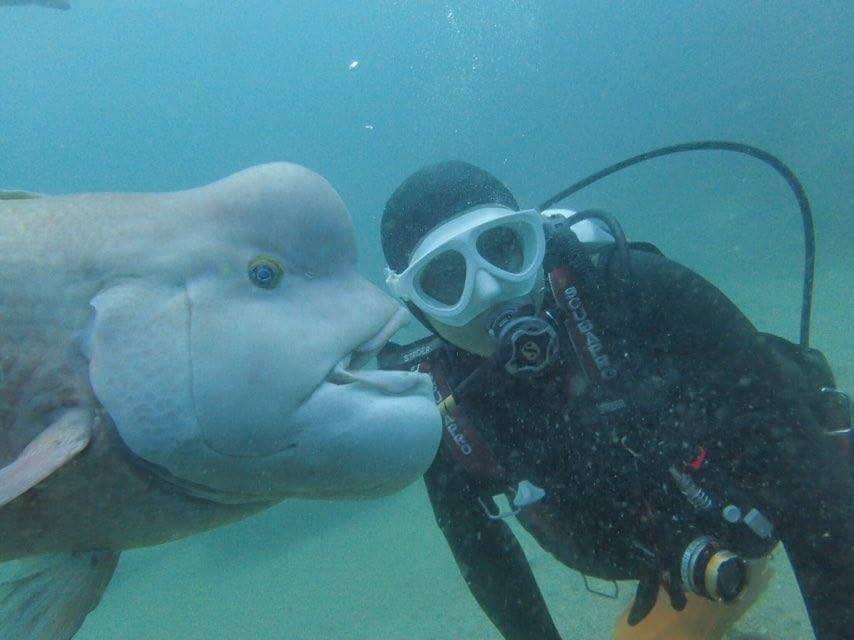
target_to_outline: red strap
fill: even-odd
[[[564,313],[564,323],[567,330],[577,358],[589,382],[595,385],[612,380],[616,375],[616,370],[607,353],[597,333],[599,329],[589,317],[583,300],[577,286],[577,279],[573,270],[560,266],[550,272],[548,278],[555,302]]]
[[[458,407],[443,416],[443,443],[448,449],[455,460],[470,474],[478,477],[506,481],[509,476],[495,457],[489,445]],[[432,358],[419,364],[418,370],[431,375],[434,386],[434,396],[438,402],[452,394],[446,381],[443,369],[437,360]]]
[[[698,445],[699,452],[697,456],[691,461],[687,463],[687,467],[695,471],[697,471],[701,468],[707,457],[707,453],[704,447]]]

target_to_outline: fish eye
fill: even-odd
[[[261,288],[268,289],[273,289],[278,285],[284,272],[280,263],[275,259],[265,256],[259,256],[250,262],[248,270],[249,277],[253,284]]]

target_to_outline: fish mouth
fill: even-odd
[[[394,334],[409,323],[411,319],[411,314],[404,307],[400,306],[382,329],[370,339],[358,347],[350,354],[349,369],[361,369],[373,358],[377,355],[382,348],[386,345]]]
[[[362,370],[380,351],[388,342],[392,336],[409,322],[411,318],[410,314],[404,307],[399,307],[383,328],[376,334],[344,357],[335,365],[326,378],[326,382],[337,385],[360,383],[392,395],[404,395],[419,383],[420,375],[404,371]]]

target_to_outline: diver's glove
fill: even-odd
[[[664,581],[664,587],[670,598],[671,605],[674,610],[679,611],[684,610],[687,604],[687,600],[682,583],[680,573],[672,571],[669,574],[669,580]]]
[[[641,622],[652,610],[656,604],[660,585],[668,594],[672,608],[677,611],[681,611],[687,606],[687,599],[678,577],[671,573],[668,580],[660,580],[658,573],[650,573],[639,580],[635,597],[627,619],[629,625],[634,626]]]
[[[657,573],[651,573],[640,579],[632,606],[628,615],[627,621],[630,626],[637,625],[649,614],[656,604],[659,588],[660,581]]]

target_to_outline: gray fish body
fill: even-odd
[[[192,496],[145,467],[124,446],[109,416],[102,410],[96,417],[93,438],[85,453],[53,474],[36,488],[0,510],[0,562],[47,553],[64,553],[90,549],[115,551],[162,544],[238,520],[271,506],[275,501],[238,504],[225,504]]]
[[[29,5],[62,10],[67,10],[71,8],[70,3],[63,0],[0,0],[0,6],[22,6]]]

